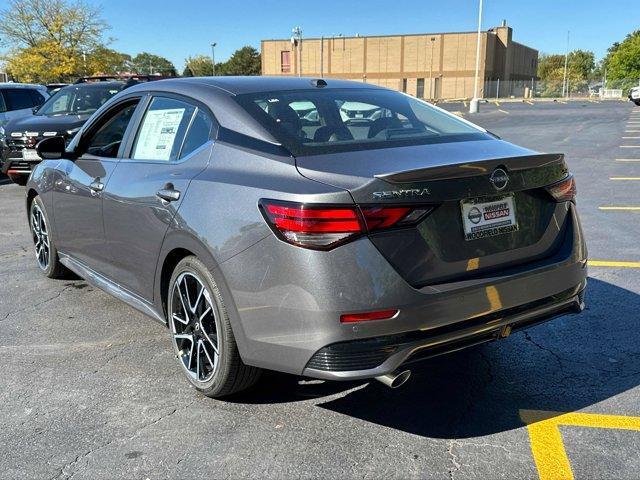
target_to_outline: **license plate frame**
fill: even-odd
[[[515,199],[513,194],[507,194],[499,197],[470,199],[461,200],[460,204],[463,227],[463,234],[465,241],[472,241],[495,236],[516,232],[519,228]]]

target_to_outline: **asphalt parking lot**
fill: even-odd
[[[586,311],[580,316],[563,317],[495,342],[416,365],[411,379],[402,389],[390,390],[377,382],[323,383],[280,374],[267,374],[255,391],[224,402],[197,395],[187,384],[174,361],[168,332],[160,325],[80,280],[52,281],[38,274],[23,207],[23,189],[0,180],[0,478],[241,478],[245,477],[362,478],[637,478],[640,467],[640,125],[640,108],[628,102],[582,102],[539,104],[509,103],[482,105],[481,114],[464,116],[508,140],[541,151],[564,152],[578,182],[580,211],[592,261]],[[463,105],[447,104],[445,108],[462,112]]]

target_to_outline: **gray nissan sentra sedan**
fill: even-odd
[[[515,146],[464,120],[407,95],[366,84],[331,79],[218,77],[168,80],[135,86],[113,97],[92,116],[66,148],[61,136],[40,141],[37,153],[46,160],[34,170],[26,188],[27,207],[39,268],[51,279],[65,274],[66,268],[169,327],[179,365],[194,388],[211,397],[226,396],[253,385],[263,368],[329,380],[376,378],[395,388],[409,377],[408,363],[510,335],[512,331],[583,309],[587,254],[575,202],[576,187],[562,154],[543,154]]]

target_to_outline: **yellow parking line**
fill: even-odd
[[[640,179],[640,177],[610,177],[610,180],[615,181],[639,181]]]
[[[573,480],[574,477],[559,427],[566,426],[588,428],[614,429],[640,431],[640,417],[636,417],[616,415],[605,415],[589,413],[578,413],[574,412],[568,413],[528,410],[520,410],[520,418],[527,425],[532,453],[540,480]]]
[[[622,139],[640,139],[640,136],[623,136]]]
[[[610,267],[631,268],[640,268],[640,262],[617,261],[595,260],[588,260],[588,266],[595,267]]]
[[[640,211],[640,206],[601,206],[600,205],[599,210],[606,211]]]
[[[509,114],[509,112],[501,109],[498,109],[498,111],[503,113],[505,114]]]
[[[640,162],[640,158],[626,158],[622,159],[616,159],[616,161],[621,162]]]

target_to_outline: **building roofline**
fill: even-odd
[[[477,34],[477,31],[460,31],[458,32],[434,32],[414,33],[398,34],[376,35],[345,36],[325,36],[323,40],[334,39],[346,39],[379,38],[397,37],[418,36],[440,35],[461,34]],[[277,39],[264,39],[260,42],[286,41],[289,42],[291,38],[283,38]],[[303,37],[303,42],[306,40],[321,40],[321,37]],[[489,33],[495,33],[492,28],[491,30],[484,30],[480,32],[484,34]],[[499,28],[498,26],[493,28]]]

